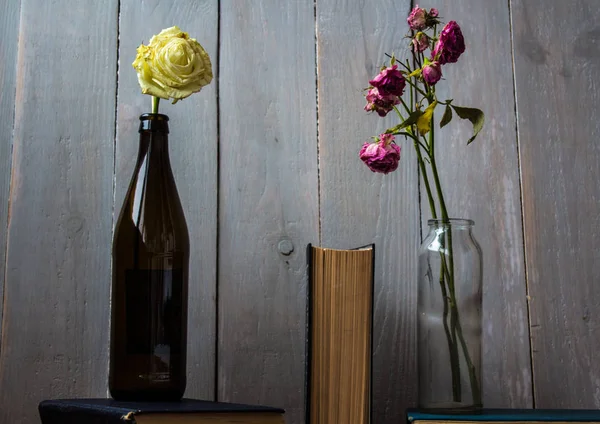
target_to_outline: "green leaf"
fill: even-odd
[[[442,128],[450,122],[453,116],[452,111],[452,110],[449,104],[447,104],[444,113],[440,122],[440,128]]]
[[[390,134],[396,133],[400,131],[400,130],[416,123],[420,116],[423,115],[423,112],[419,110],[416,110],[410,114],[403,122],[399,124],[394,127],[387,129],[385,133]]]
[[[484,113],[480,110],[475,108],[457,107],[459,106],[450,105],[461,119],[468,119],[473,125],[473,136],[468,140],[467,145],[471,143],[476,137],[479,133],[483,127],[485,118]]]
[[[417,123],[417,128],[421,136],[423,136],[429,132],[431,128],[431,123],[433,116],[433,111],[437,105],[437,101],[432,102],[425,110],[423,114],[418,118]]]

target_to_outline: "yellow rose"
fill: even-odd
[[[137,50],[137,56],[132,65],[136,69],[139,83],[142,89],[142,93],[165,99],[172,99],[174,103],[189,96],[193,93],[198,92],[206,85],[212,81],[213,75],[209,56],[200,44],[186,33],[175,26],[170,28],[162,30],[159,34],[152,37],[148,46],[140,45]]]

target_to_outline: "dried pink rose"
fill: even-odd
[[[465,51],[465,46],[463,34],[458,24],[454,21],[449,21],[444,27],[432,53],[432,59],[438,60],[440,64],[455,63],[463,52]]]
[[[414,51],[418,52],[422,52],[426,50],[429,46],[429,38],[426,34],[422,32],[418,32],[415,36],[412,41],[412,47]]]
[[[382,117],[386,116],[393,108],[396,105],[400,103],[399,97],[394,95],[381,95],[377,87],[372,87],[368,92],[366,96],[367,103],[364,108],[364,110],[369,111],[375,111]]]
[[[439,81],[442,76],[442,72],[440,62],[434,61],[423,67],[422,72],[423,78],[427,84],[431,85],[435,85]]]
[[[381,95],[386,96],[390,95],[397,96],[402,96],[406,83],[405,79],[401,72],[397,69],[399,65],[393,65],[382,70],[374,79],[368,82],[374,87],[376,87]]]
[[[426,27],[427,17],[427,11],[423,8],[419,8],[417,4],[410,13],[407,19],[408,24],[411,29],[416,31],[424,29]]]
[[[397,169],[400,157],[400,146],[393,144],[394,136],[390,134],[380,134],[380,140],[373,143],[369,143],[365,142],[360,151],[359,155],[361,160],[374,172],[382,173],[386,174]]]

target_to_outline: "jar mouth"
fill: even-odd
[[[428,219],[428,225],[434,227],[473,227],[475,223],[472,219],[454,218],[448,218],[447,220],[441,219]]]

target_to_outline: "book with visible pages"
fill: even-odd
[[[470,413],[446,413],[413,409],[408,409],[407,414],[408,422],[414,424],[450,424],[475,423],[486,423],[499,424],[506,423],[510,424],[527,423],[567,423],[571,424],[580,423],[600,423],[600,410],[580,409],[484,409]]]
[[[306,424],[369,424],[371,416],[371,405],[373,298],[375,248],[373,244],[361,248],[344,250],[318,247],[308,244],[307,251],[309,282],[308,287],[307,324],[306,416]]]
[[[61,400],[47,400],[40,403],[38,408],[42,424],[171,424],[285,424],[283,409],[260,406],[187,399],[174,402],[133,402],[117,401],[110,399],[63,399]]]

